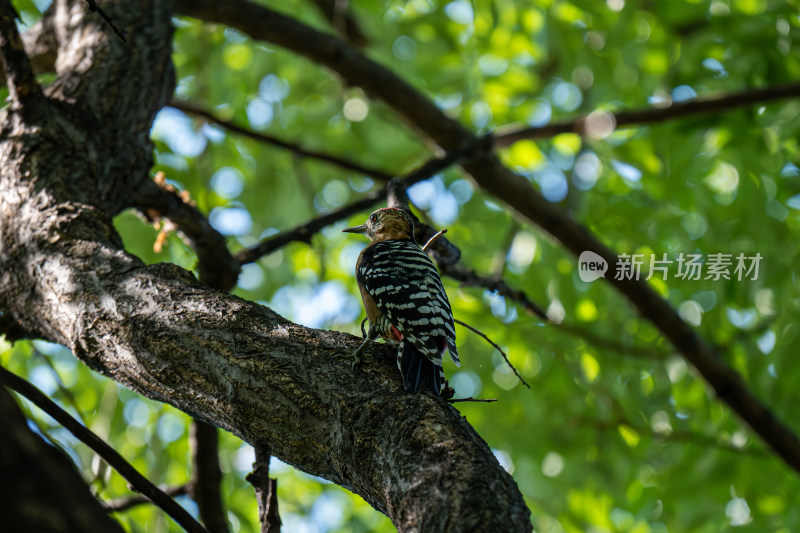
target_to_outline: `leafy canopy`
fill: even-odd
[[[479,338],[460,327],[457,333],[463,367],[444,367],[457,396],[499,398],[498,404],[458,404],[519,484],[540,532],[790,531],[800,528],[800,486],[797,476],[750,434],[673,350],[607,283],[580,281],[576,259],[546,234],[522,222],[453,167],[408,191],[419,215],[441,228],[462,251],[462,262],[481,273],[501,275],[565,325],[546,325],[509,299],[444,278],[456,317],[479,328],[502,346],[533,390],[523,388],[501,357]],[[788,100],[616,131],[596,140],[572,134],[519,142],[499,152],[502,159],[619,253],[644,254],[646,271],[650,255],[673,260],[666,281],[658,274],[649,282],[714,345],[780,419],[793,423],[800,419],[796,390],[800,375],[792,347],[800,343],[796,273],[800,227],[800,101]],[[612,112],[787,82],[800,78],[800,2],[767,0],[585,1],[357,0],[348,9],[369,41],[365,53],[392,69],[470,129],[483,133],[511,123],[539,125],[602,109]],[[177,95],[241,126],[398,175],[433,156],[426,143],[385,105],[293,52],[250,39],[233,29],[177,17],[173,59],[177,68]],[[377,184],[369,177],[235,134],[168,107],[155,121],[156,170],[191,196],[235,251],[360,197]],[[187,415],[148,400],[90,372],[61,347],[35,342],[2,346],[1,364],[27,377],[97,431],[157,484],[180,484],[188,481]],[[353,278],[354,261],[364,242],[338,231],[348,222],[360,223],[366,213],[315,234],[310,245],[295,242],[244,268],[235,292],[307,326],[356,332],[363,313]],[[392,531],[392,525],[355,495],[272,461],[280,483],[280,510],[287,531]],[[227,434],[222,441],[223,490],[233,531],[257,530],[256,502],[244,477],[253,462],[250,448]],[[680,254],[762,255],[758,279],[677,279]],[[194,269],[194,253],[172,233],[159,253],[152,249],[158,231],[126,212],[115,221],[128,249],[147,262],[169,261]],[[48,418],[32,412],[39,428],[72,455],[103,499],[126,495],[126,484]],[[173,531],[178,526],[144,505],[118,516],[131,531]],[[277,9],[325,31],[333,31],[324,15],[307,2],[275,3]],[[24,21],[31,24],[48,2],[16,1]]]

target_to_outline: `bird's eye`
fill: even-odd
[[[373,223],[377,221],[378,217],[376,214],[373,214],[369,216],[369,221]]]

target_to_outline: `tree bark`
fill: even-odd
[[[165,402],[224,429],[253,444],[270,442],[275,456],[300,469],[346,487],[389,516],[400,531],[531,531],[529,512],[513,479],[499,466],[490,449],[453,407],[427,394],[403,394],[390,348],[374,344],[368,351],[372,356],[352,373],[349,362],[336,359],[352,352],[359,342],[352,335],[310,329],[293,324],[264,307],[201,285],[190,273],[170,263],[148,266],[125,252],[110,219],[129,205],[148,178],[152,147],[148,134],[155,113],[168,101],[174,82],[170,57],[171,3],[152,0],[103,3],[108,14],[129,33],[125,44],[81,1],[57,0],[50,12],[58,41],[57,78],[39,101],[9,106],[0,113],[0,253],[0,306],[23,330],[68,347],[87,365],[148,397]]]

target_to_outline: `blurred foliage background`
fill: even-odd
[[[453,168],[409,190],[417,215],[449,230],[448,236],[462,251],[462,262],[481,273],[499,276],[541,305],[560,325],[546,324],[500,296],[444,279],[456,317],[481,329],[503,347],[533,390],[523,387],[492,347],[460,326],[457,332],[462,368],[444,367],[458,397],[498,398],[497,404],[456,404],[518,483],[540,532],[787,532],[800,530],[800,479],[732,416],[673,350],[606,282],[582,283],[575,259],[546,234],[520,221]],[[569,133],[536,142],[524,140],[500,152],[502,159],[619,253],[664,254],[762,254],[756,280],[681,280],[673,263],[666,281],[656,275],[650,282],[711,342],[781,420],[800,431],[799,370],[792,347],[800,344],[797,241],[800,236],[800,100],[784,101],[623,130],[593,141]],[[732,92],[800,79],[800,2],[765,0],[475,0],[351,0],[348,11],[367,38],[366,54],[391,68],[469,128],[483,133],[508,124],[540,125],[600,109],[616,111],[685,100],[719,91]],[[387,107],[308,60],[225,27],[175,18],[176,95],[248,128],[396,174],[406,172],[433,155],[423,141]],[[231,133],[172,108],[163,109],[152,128],[157,166],[177,188],[187,191],[235,251],[358,198],[379,184],[366,177]],[[178,485],[189,480],[188,415],[138,396],[80,365],[65,348],[41,342],[0,343],[0,364],[29,379],[104,438],[157,484]],[[235,292],[307,326],[356,332],[363,313],[353,274],[355,259],[365,242],[338,230],[365,219],[367,212],[315,234],[311,244],[293,243],[244,268]],[[328,482],[300,473],[273,458],[272,472],[279,480],[280,511],[286,532],[392,531],[391,523],[356,496]],[[244,477],[253,463],[252,449],[226,433],[221,440],[224,498],[232,531],[257,531],[256,500]],[[72,457],[102,500],[128,495],[126,483],[48,417],[27,406],[35,427]],[[195,257],[177,236],[171,234],[159,254],[152,249],[158,231],[130,212],[115,219],[128,250],[150,263],[169,261],[194,269]],[[116,515],[131,532],[178,531],[177,526],[147,504]],[[324,31],[335,31],[313,2],[262,2]],[[15,0],[25,24],[33,23],[49,1]]]

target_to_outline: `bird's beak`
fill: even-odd
[[[361,224],[363,225],[343,229],[342,232],[345,232],[362,234],[366,233],[367,229],[367,228],[366,224]]]

